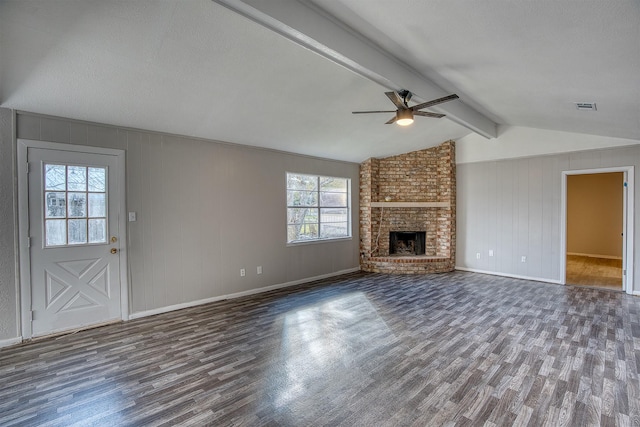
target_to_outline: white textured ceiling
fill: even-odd
[[[353,116],[351,110],[388,109],[391,105],[383,94],[387,88],[368,80],[209,0],[131,0],[127,1],[47,0],[0,1],[0,101],[4,107],[78,119],[251,145],[356,162],[372,156],[384,156],[427,147],[468,134],[470,130],[448,119],[418,118],[410,128],[386,125],[387,115]],[[498,123],[640,139],[640,48],[639,3],[635,0],[556,0],[462,1],[314,0],[315,4],[449,92],[459,93],[461,101]],[[576,112],[573,101],[597,101],[598,113]]]
[[[309,0],[446,89],[457,92],[464,100],[500,124],[636,139],[640,139],[640,0],[450,0],[405,0],[398,2],[383,0]],[[596,102],[598,111],[594,113],[577,111],[573,102]]]

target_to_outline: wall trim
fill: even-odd
[[[0,348],[7,347],[19,344],[23,342],[23,338],[24,337],[21,336],[17,337],[8,339],[4,339],[0,340]]]
[[[297,280],[268,286],[235,293],[207,298],[199,300],[167,306],[149,310],[133,313],[129,315],[129,320],[132,320],[182,309],[201,305],[218,301],[238,298],[266,292],[269,291],[298,285],[328,278],[360,271],[360,267],[356,267],[335,272]]]
[[[476,269],[456,266],[455,269],[457,270],[497,276],[519,279],[541,282],[563,285],[562,281],[553,279],[543,278],[528,276],[513,274],[497,272]]]
[[[595,258],[609,259],[622,260],[623,258],[619,256],[614,256],[597,254],[577,253],[571,252],[567,252],[567,255],[577,256],[581,256]]]

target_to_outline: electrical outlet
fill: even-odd
[[[241,277],[245,277],[246,275],[246,271],[243,267],[241,270],[240,268],[240,275]]]
[[[521,262],[523,263],[527,263],[526,262],[527,257],[526,256],[522,256],[521,258]]]
[[[494,252],[493,250],[489,250],[489,257],[493,257],[494,256]]]
[[[479,259],[481,258],[481,254],[482,253],[478,252],[476,254],[476,259],[480,260]]]
[[[262,274],[262,266],[257,266],[257,272],[258,276],[260,274]]]

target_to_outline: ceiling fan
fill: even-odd
[[[352,114],[386,113],[394,113],[397,115],[384,124],[389,124],[396,123],[402,126],[406,126],[414,122],[413,116],[419,116],[437,118],[443,118],[445,114],[434,113],[430,112],[420,111],[419,110],[459,98],[455,93],[451,95],[426,102],[409,107],[408,103],[412,97],[412,93],[406,90],[398,92],[385,92],[385,94],[394,104],[398,110],[372,111],[356,111]]]

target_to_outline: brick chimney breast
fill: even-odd
[[[455,142],[450,140],[436,147],[380,159],[370,158],[360,165],[360,243],[361,269],[370,272],[405,274],[421,274],[453,271],[455,267],[455,223],[456,193]],[[424,254],[407,256],[388,253],[391,232],[425,232]]]

